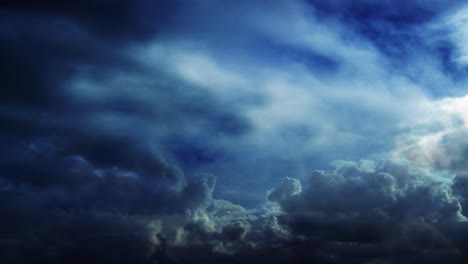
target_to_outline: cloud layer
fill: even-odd
[[[76,3],[8,1],[0,5],[0,67],[2,87],[0,93],[0,263],[305,263],[465,263],[468,200],[466,156],[467,112],[465,23],[467,10],[462,1],[282,1],[165,1],[82,1]]]

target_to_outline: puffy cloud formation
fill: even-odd
[[[312,241],[317,245],[314,250],[323,263],[412,263],[419,262],[436,263],[450,261],[462,263],[466,259],[464,237],[468,224],[463,214],[460,200],[465,198],[453,190],[453,175],[419,168],[407,162],[362,160],[358,162],[335,162],[333,171],[314,171],[300,193],[299,182],[289,179],[285,180],[280,187],[269,194],[268,199],[281,205],[282,212],[278,218],[280,224],[288,227],[293,235],[306,241]]]
[[[397,139],[397,147],[394,151],[393,156],[402,156],[414,163],[420,166],[436,168],[442,170],[446,170],[456,175],[453,188],[455,193],[459,194],[461,203],[465,209],[467,205],[466,187],[468,181],[467,174],[467,141],[468,129],[467,124],[468,118],[467,114],[468,96],[462,96],[460,97],[450,97],[435,101],[427,106],[427,115],[418,122],[409,125],[406,133],[399,135]]]
[[[225,200],[213,198],[216,178],[208,174],[187,177],[179,170],[156,158],[146,164],[152,164],[149,174],[143,159],[149,154],[134,149],[135,166],[116,168],[99,164],[97,160],[77,156],[59,157],[50,150],[54,146],[50,141],[14,147],[14,151],[22,154],[2,163],[1,199],[0,210],[3,216],[1,230],[2,235],[1,260],[8,263],[80,263],[87,261],[106,263],[230,263],[266,261],[273,263],[301,263],[305,260],[321,263],[412,263],[416,262],[437,263],[444,261],[451,263],[463,263],[467,260],[465,239],[468,231],[468,223],[463,213],[467,197],[466,182],[454,180],[455,175],[445,171],[431,170],[408,161],[385,160],[335,161],[331,171],[316,170],[304,182],[287,176],[277,187],[267,191],[266,207],[260,210],[250,210]]]
[[[81,263],[85,261],[104,263],[186,263],[183,256],[191,256],[197,259],[204,258],[203,251],[213,257],[219,255],[225,257],[240,251],[268,246],[270,241],[278,240],[287,235],[275,221],[275,217],[270,215],[254,216],[242,207],[225,200],[213,199],[212,195],[216,178],[208,174],[192,176],[188,179],[177,169],[156,158],[145,163],[148,153],[137,151],[132,152],[136,165],[127,167],[111,167],[100,165],[98,161],[77,156],[59,157],[50,151],[54,144],[44,142],[40,144],[17,146],[13,151],[18,152],[12,159],[2,161],[1,196],[0,211],[2,215],[0,261],[7,263]],[[145,166],[151,166],[150,174]]]
[[[305,181],[287,177],[275,188],[268,191],[268,206],[261,210],[248,210],[231,202],[213,198],[216,177],[206,174],[187,177],[178,169],[169,165],[145,147],[126,145],[125,151],[111,148],[121,141],[100,139],[97,144],[109,156],[92,156],[94,152],[83,146],[79,149],[84,155],[67,155],[68,149],[53,141],[37,139],[33,141],[4,145],[1,150],[7,154],[1,163],[1,187],[2,237],[1,260],[10,263],[79,263],[90,260],[102,263],[230,263],[268,261],[272,263],[301,263],[305,259],[321,263],[395,262],[399,263],[452,261],[462,263],[466,260],[464,241],[467,225],[463,212],[468,198],[464,179],[447,172],[428,169],[428,165],[412,161],[378,161],[364,160],[357,162],[335,161],[333,170],[313,172]]]

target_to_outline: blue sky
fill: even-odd
[[[267,259],[273,263],[300,263],[305,260],[320,263],[384,263],[445,262],[463,263],[467,259],[463,236],[468,228],[463,208],[466,203],[468,95],[468,6],[462,1],[423,0],[235,1],[117,1],[81,1],[77,3],[14,1],[0,5],[0,45],[2,81],[0,113],[1,126],[0,213],[9,216],[0,221],[0,258],[10,263],[77,263],[81,261],[107,263],[236,263]],[[110,248],[130,247],[127,251],[115,255]],[[26,248],[32,252],[30,260],[22,252]],[[429,246],[420,241],[425,239],[433,241]]]

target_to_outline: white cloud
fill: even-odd
[[[246,85],[244,78],[233,70],[227,68],[206,52],[206,50],[195,45],[187,45],[187,43],[179,43],[175,41],[169,41],[162,44],[157,41],[153,45],[137,51],[140,60],[146,64],[154,67],[167,73],[174,75],[182,80],[194,85],[209,89],[219,95],[226,93],[233,89],[238,89]]]
[[[208,170],[220,174],[232,172],[227,167],[245,166],[252,158],[268,161],[280,158],[295,164],[314,164],[310,157],[318,154],[328,160],[366,156],[389,151],[398,134],[396,153],[410,153],[410,149],[421,149],[423,154],[410,154],[420,159],[434,159],[437,143],[444,138],[444,133],[420,129],[434,122],[428,112],[438,116],[444,107],[454,107],[455,103],[434,102],[421,85],[421,80],[408,78],[404,72],[393,68],[384,54],[368,40],[337,20],[317,18],[312,9],[296,2],[276,3],[260,12],[255,12],[240,5],[231,6],[233,13],[243,13],[242,22],[230,15],[219,21],[222,25],[193,21],[193,32],[209,31],[236,25],[236,32],[216,31],[209,35],[187,34],[163,35],[143,45],[135,46],[127,52],[154,72],[154,80],[148,75],[140,76],[124,73],[106,83],[98,84],[86,81],[77,82],[71,88],[77,99],[106,101],[110,98],[119,97],[131,98],[141,106],[148,108],[154,107],[154,112],[167,114],[168,118],[177,123],[176,108],[188,102],[175,100],[172,95],[186,94],[197,94],[196,99],[208,97],[226,109],[246,119],[252,129],[241,137],[231,137],[220,134],[211,135],[224,151],[237,155],[231,165],[219,165],[224,171]],[[150,118],[130,122],[124,126],[148,131],[147,139],[154,142],[171,132],[172,127],[162,128]],[[182,126],[185,133],[206,134],[206,128],[198,118],[192,118]],[[338,65],[329,69],[321,69],[320,63],[311,66],[307,63],[315,60],[318,53]],[[429,77],[439,78],[443,75],[432,60],[426,60],[423,64],[438,74],[423,75],[424,83],[430,82]],[[119,123],[105,113],[93,117],[99,125],[105,120],[108,124]],[[405,125],[413,128],[409,133],[399,134]],[[181,89],[176,93],[165,94],[165,89]],[[280,47],[282,51],[270,50],[272,44]],[[196,17],[201,10],[196,10],[189,16]],[[438,78],[432,82],[442,83]],[[443,123],[444,128],[452,125]],[[291,53],[295,56],[281,56]],[[312,168],[304,168],[305,173]]]
[[[444,169],[448,169],[460,175],[465,175],[468,168],[464,161],[466,158],[466,150],[468,147],[468,95],[458,97],[449,97],[427,103],[426,107],[426,114],[420,121],[410,124],[406,133],[401,134],[397,139],[397,146],[394,152],[395,156],[402,156],[422,165],[432,167],[438,167]]]
[[[449,28],[451,38],[454,44],[458,49],[458,51],[453,59],[458,63],[465,66],[468,65],[468,26],[467,28],[468,20],[468,7],[463,7],[453,13],[446,18],[446,22]]]
[[[234,24],[238,27],[236,32],[262,38],[251,38],[253,42],[257,41],[253,47],[270,48],[261,41],[280,44],[285,53],[299,51],[305,58],[279,59],[263,55],[244,42],[241,51],[226,44],[225,38],[231,39],[232,32],[216,32],[216,38],[209,40],[187,35],[183,37],[160,37],[147,46],[136,47],[130,52],[147,65],[212,94],[229,108],[237,111],[251,122],[254,130],[247,136],[226,141],[226,147],[236,149],[244,145],[262,150],[255,155],[279,155],[289,159],[304,159],[305,153],[323,153],[327,155],[334,152],[333,160],[345,152],[362,151],[366,148],[371,152],[378,152],[374,145],[391,144],[393,135],[400,127],[400,123],[410,123],[419,118],[428,100],[421,86],[390,68],[386,58],[371,42],[363,38],[338,21],[317,19],[311,9],[298,2],[288,2],[269,7],[258,13],[247,10],[236,10],[232,12],[243,13],[243,21],[221,21],[229,25]],[[308,54],[319,54],[337,62],[338,66],[329,76],[321,73],[320,69],[308,66],[306,61],[316,59]],[[282,132],[292,128],[303,131],[301,135]],[[255,97],[261,99],[255,103],[242,99]],[[203,30],[212,30],[204,22],[201,26]],[[242,5],[230,7],[242,9]]]
[[[466,26],[468,22],[468,6],[464,6],[460,6],[445,13],[438,18],[431,21],[424,27],[421,33],[425,35],[425,39],[429,44],[446,45],[444,42],[448,41],[455,49],[450,58],[451,61],[459,66],[468,66],[468,27]]]

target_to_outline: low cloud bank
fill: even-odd
[[[187,177],[179,170],[156,158],[151,162],[152,166],[149,174],[143,160],[125,168],[106,166],[84,156],[59,157],[50,152],[53,145],[43,144],[17,146],[15,159],[2,161],[1,196],[0,210],[3,216],[0,260],[6,263],[80,263],[87,261],[106,263],[251,263],[262,260],[272,263],[299,263],[305,259],[319,263],[361,263],[365,262],[386,263],[395,262],[402,263],[451,261],[462,263],[467,259],[465,238],[468,231],[468,224],[462,210],[467,198],[466,183],[448,172],[426,169],[408,161],[385,160],[335,161],[332,170],[312,172],[305,182],[287,176],[277,187],[267,191],[267,202],[256,210],[248,210],[229,201],[213,198],[216,176],[205,174]],[[149,153],[134,151],[134,161]],[[8,177],[13,174],[24,177]]]

